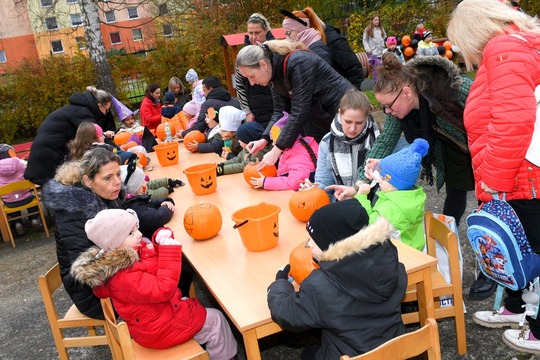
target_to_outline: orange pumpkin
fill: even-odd
[[[127,131],[123,131],[116,134],[115,133],[114,139],[114,143],[119,146],[126,144],[129,140],[132,134]]]
[[[167,121],[163,123],[159,124],[156,129],[156,136],[162,141],[166,139],[166,134],[165,129]],[[172,138],[176,135],[176,127],[174,123],[169,121],[168,122]]]
[[[289,201],[289,208],[292,214],[297,220],[305,222],[309,220],[314,211],[330,203],[329,195],[322,189],[314,187],[308,190],[295,192],[291,197]]]
[[[243,172],[244,178],[247,184],[253,187],[251,180],[252,176],[257,178],[260,177],[259,173],[257,170],[258,163],[254,162],[249,162],[244,168]],[[271,165],[272,166],[267,166],[263,168],[260,172],[263,176],[268,177],[277,177],[277,170],[275,166]]]
[[[138,165],[139,165],[144,169],[148,164],[148,159],[147,155],[142,152],[136,152],[134,153],[138,156],[139,162],[138,160]]]
[[[321,268],[318,264],[314,262],[312,252],[310,247],[306,247],[306,242],[303,242],[294,248],[290,255],[289,261],[290,267],[290,274],[293,278],[296,283],[301,284],[306,277],[314,270]]]
[[[195,240],[204,240],[212,238],[221,230],[222,224],[222,217],[218,208],[212,204],[201,202],[200,203],[192,206],[187,209],[184,215],[184,227],[187,233]]]
[[[206,138],[204,134],[197,130],[195,130],[187,133],[184,137],[184,144],[186,148],[187,149],[192,152],[195,152],[195,149],[190,147],[189,144],[194,141],[199,142],[197,143],[202,143],[206,142]]]

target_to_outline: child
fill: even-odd
[[[70,160],[76,160],[81,159],[85,152],[91,148],[94,143],[104,144],[104,136],[102,128],[98,125],[94,123],[90,122],[84,122],[79,125],[75,137],[69,144],[70,150]]]
[[[184,144],[188,150],[193,151],[191,152],[208,153],[215,152],[216,154],[221,155],[224,142],[221,136],[221,128],[219,122],[219,116],[218,111],[215,111],[211,106],[207,111],[205,121],[209,128],[206,135],[206,143],[198,143],[197,141],[193,141],[188,144]]]
[[[298,190],[302,182],[307,178],[313,179],[317,161],[318,145],[314,138],[310,137],[301,137],[300,135],[291,148],[284,150],[279,160],[276,177],[266,177],[262,175],[258,178],[252,177],[251,182],[254,188],[263,188],[266,190]],[[276,142],[280,132],[288,119],[288,113],[284,112],[284,116],[277,121],[272,128],[270,136],[274,143]]]
[[[181,271],[182,248],[170,229],[162,228],[155,233],[151,241],[143,237],[138,228],[138,218],[133,210],[110,209],[99,212],[96,217],[87,221],[85,227],[86,234],[91,241],[98,246],[90,248],[79,256],[71,268],[71,273],[77,280],[90,286],[98,297],[103,298],[110,297],[118,314],[127,324],[132,338],[140,345],[151,348],[162,349],[183,343],[192,338],[201,344],[206,344],[206,349],[212,359],[230,359],[236,355],[237,345],[226,319],[220,311],[213,309],[206,309],[195,299],[185,298],[177,286]]]
[[[386,52],[391,53],[403,64],[405,64],[405,62],[403,54],[400,49],[397,45],[397,38],[394,36],[388,36],[386,40],[386,49],[383,50],[383,57]]]
[[[180,112],[182,109],[179,105],[176,104],[175,100],[175,94],[169,91],[165,94],[162,109],[162,116],[167,118],[169,119],[173,118],[176,114]]]
[[[399,261],[396,247],[388,240],[393,229],[389,222],[382,218],[372,225],[368,226],[368,216],[360,204],[354,198],[326,205],[315,211],[305,226],[310,237],[306,243],[320,267],[305,278],[297,293],[288,279],[289,265],[276,273],[276,280],[268,288],[267,299],[272,319],[285,330],[299,332],[311,329],[322,329],[321,345],[306,348],[302,354],[302,359],[313,359],[317,360],[338,359],[344,354],[352,357],[369,351],[385,342],[406,332],[401,317],[401,303],[407,284],[407,277],[404,266]]]
[[[220,129],[221,129],[220,134],[224,144],[222,150],[221,156],[228,160],[233,158],[240,153],[242,149],[236,136],[237,130],[242,123],[246,118],[245,112],[232,106],[224,106],[219,109]]]
[[[427,31],[427,30],[422,22],[420,23],[418,23],[413,34],[412,39],[415,39],[419,41],[422,40],[422,36],[425,31]]]
[[[217,165],[217,176],[243,172],[245,166],[250,162],[257,161],[257,160],[261,161],[265,154],[272,149],[272,144],[270,143],[257,153],[252,155],[245,147],[252,141],[255,141],[261,139],[265,129],[262,125],[256,122],[246,122],[239,127],[236,133],[236,137],[242,149],[237,156]]]
[[[26,169],[26,162],[16,157],[14,148],[7,144],[0,144],[0,186],[4,186],[14,182],[24,180],[24,173]],[[9,208],[13,208],[27,204],[35,198],[29,190],[24,190],[22,191],[16,191],[3,196],[2,197],[3,204]],[[17,235],[24,235],[26,231],[21,219],[14,222],[10,222],[10,226],[13,226]],[[30,216],[32,226],[39,231],[42,227],[42,223],[39,219],[39,215],[35,214]],[[28,212],[37,212],[39,208],[35,207],[28,208]],[[15,217],[21,215],[20,210],[9,215]]]
[[[121,123],[120,128],[117,133],[128,131],[132,135],[128,141],[133,141],[145,148],[145,152],[153,152],[153,146],[157,145],[154,135],[145,127],[140,125],[139,121],[136,121],[135,116],[139,111],[139,109],[133,112],[113,96],[112,100]]]
[[[200,104],[198,104],[195,100],[191,100],[184,105],[183,110],[186,120],[185,130],[191,128],[192,126],[197,120],[199,114],[200,108]],[[177,136],[181,138],[183,130],[179,130],[181,131],[177,131]]]
[[[401,241],[421,251],[425,245],[423,222],[426,195],[422,187],[415,185],[420,172],[422,159],[427,153],[429,148],[428,142],[423,139],[416,139],[410,146],[381,160],[377,168],[378,174],[370,171],[365,175],[379,184],[380,189],[376,194],[377,199],[374,205],[368,200],[367,195],[370,191],[370,184],[361,184],[355,197],[367,211],[370,219],[370,223],[374,223],[379,216],[383,216],[390,221],[400,234]]]
[[[186,74],[185,78],[192,88],[192,98],[199,106],[203,104],[206,99],[206,96],[203,90],[202,84],[202,80],[199,80],[198,75],[194,69],[190,68]]]
[[[432,42],[432,32],[428,30],[425,30],[422,35],[422,39],[418,44],[417,50],[416,53],[418,56],[439,56],[439,53],[438,48],[436,44]]]

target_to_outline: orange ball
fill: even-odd
[[[404,35],[401,40],[401,43],[405,46],[407,47],[408,46],[411,44],[411,39],[409,35]]]
[[[452,46],[451,42],[447,40],[448,41],[444,41],[443,46],[444,46],[446,50],[451,50]]]
[[[445,55],[445,57],[449,59],[450,60],[452,59],[453,55],[453,54],[452,50],[446,50]]]
[[[114,137],[114,143],[119,146],[123,145],[127,143],[131,136],[131,133],[130,133],[126,131],[125,131],[117,133]]]
[[[414,55],[414,50],[413,48],[408,46],[404,49],[403,53],[406,57],[410,57]]]

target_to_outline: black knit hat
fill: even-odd
[[[237,130],[236,135],[237,139],[241,141],[246,144],[252,141],[260,140],[264,131],[265,130],[263,126],[256,122],[247,122],[239,126]]]
[[[428,30],[426,30],[422,35],[422,40],[425,40],[427,37],[432,36],[432,32]]]
[[[355,198],[337,202],[324,206],[313,213],[306,225],[306,228],[311,237],[321,250],[325,251],[333,244],[357,233],[369,224],[369,218],[366,211]]]

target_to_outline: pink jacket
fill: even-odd
[[[278,177],[266,177],[264,183],[264,189],[269,190],[298,190],[300,185],[305,179],[309,177],[311,171],[315,171],[316,158],[312,160],[312,157],[302,143],[297,139],[292,147],[283,151],[279,161],[277,172]],[[311,136],[302,138],[306,141],[316,157],[318,153],[318,144]]]
[[[4,159],[0,160],[0,186],[6,185],[16,181],[24,180],[24,173],[27,166],[16,157],[12,157]],[[25,190],[23,191],[16,191],[2,197],[2,200],[9,203],[14,202],[20,201],[26,199],[30,196],[30,190]]]
[[[534,94],[535,87],[540,84],[540,55],[535,49],[540,49],[540,34],[526,33],[516,33],[519,37],[508,34],[496,36],[487,43],[484,49],[483,58],[468,97],[464,114],[464,123],[466,128],[475,177],[477,198],[483,201],[491,200],[492,196],[481,189],[480,183],[483,182],[491,188],[506,193],[507,200],[540,198],[540,168],[525,160],[525,155],[530,144],[536,119],[537,106]]]
[[[147,97],[145,96],[141,104],[140,109],[140,114],[142,125],[146,127],[150,130],[154,131],[161,122],[161,112],[162,106],[161,104],[157,105],[153,102]]]

